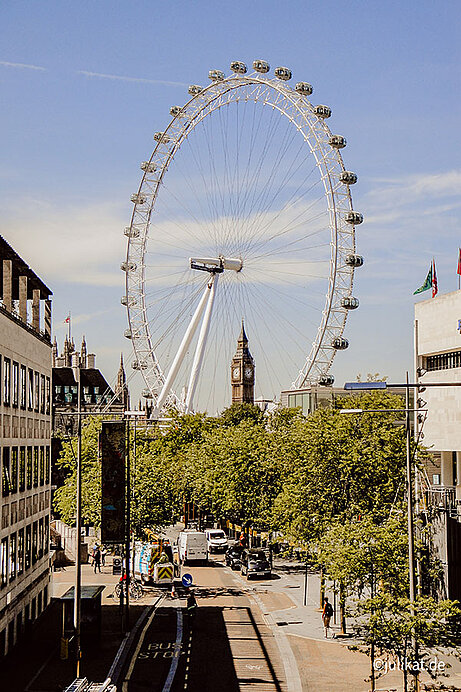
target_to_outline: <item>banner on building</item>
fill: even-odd
[[[124,543],[125,537],[125,423],[120,421],[103,421],[100,436],[100,443],[102,486],[101,543]]]

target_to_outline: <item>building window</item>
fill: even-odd
[[[17,550],[16,537],[16,533],[10,534],[9,555],[9,581],[11,582],[16,576],[16,570]]]
[[[27,483],[27,489],[31,489],[33,484],[33,452],[32,447],[27,447],[27,469],[26,473]]]
[[[34,404],[34,375],[33,370],[28,369],[28,408],[29,410],[33,410]]]
[[[45,516],[44,529],[44,549],[47,555],[49,551],[49,515]]]
[[[44,551],[44,520],[42,517],[40,520],[39,518],[38,539],[38,557],[39,559],[43,557]]]
[[[34,447],[33,469],[33,488],[38,487],[39,479],[39,451],[38,447]]]
[[[46,446],[45,451],[45,484],[49,484],[50,482],[50,448]]]
[[[44,375],[40,375],[40,411],[43,415],[45,412],[45,377]]]
[[[8,497],[10,490],[10,450],[7,446],[3,448],[2,475],[2,493],[3,497]]]
[[[40,486],[43,486],[45,481],[45,460],[44,447],[40,447],[40,453],[39,474],[39,478]]]
[[[19,455],[19,491],[21,492],[25,490],[26,482],[26,451],[25,447],[21,447]]]
[[[13,361],[12,368],[12,407],[18,407],[19,403],[19,363]]]
[[[3,401],[5,405],[10,405],[11,381],[11,362],[9,358],[4,358],[3,388]]]
[[[23,411],[26,407],[26,366],[21,365],[20,374],[20,406]]]
[[[40,393],[40,376],[38,372],[34,372],[34,410],[39,413]]]
[[[20,529],[18,532],[17,556],[17,571],[18,575],[22,574],[24,570],[24,529]]]
[[[428,356],[425,360],[426,361],[424,366],[427,371],[443,370],[457,368],[461,368],[461,351],[454,351],[446,353],[432,356]]]
[[[50,414],[51,404],[50,383],[50,378],[46,376],[46,387],[45,410],[45,414],[49,415]]]
[[[13,494],[17,492],[18,480],[18,448],[14,446],[11,450],[11,457],[10,480],[10,493]]]
[[[32,556],[31,547],[31,525],[28,525],[26,528],[25,554],[25,568],[26,570],[30,568],[31,566],[31,554]]]
[[[32,565],[35,564],[38,558],[38,523],[39,522],[35,521],[32,526]]]
[[[7,584],[8,574],[8,536],[1,540],[0,555],[0,569],[1,587],[3,587]]]

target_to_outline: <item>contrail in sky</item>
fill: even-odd
[[[188,85],[184,83],[169,81],[149,79],[145,78],[129,77],[124,76],[93,72],[81,70],[76,73],[89,77],[93,77],[105,79],[140,83],[159,84],[171,86],[179,86],[183,87]]]
[[[27,64],[20,63],[16,63],[4,61],[0,61],[0,65],[5,67],[9,67],[23,69],[27,69],[39,71],[46,71],[46,68],[39,66]]]

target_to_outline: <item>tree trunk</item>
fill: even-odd
[[[325,594],[325,578],[323,566],[320,569],[320,607],[323,611],[324,604]]]
[[[340,616],[340,623],[341,629],[340,631],[343,635],[347,633],[346,624],[346,617],[345,613],[346,603],[346,592],[343,584],[340,582],[339,590],[339,594]]]

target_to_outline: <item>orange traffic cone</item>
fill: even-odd
[[[175,598],[176,596],[174,584],[173,582],[171,589],[171,598]]]

